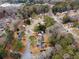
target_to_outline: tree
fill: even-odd
[[[18,0],[19,3],[23,3],[27,2],[27,0]]]
[[[34,31],[37,32],[41,32],[42,30],[44,33],[46,28],[45,25],[43,25],[39,24],[39,25],[34,27]]]
[[[47,13],[49,11],[49,8],[48,5],[27,5],[27,4],[23,5],[23,7],[21,9],[20,8],[17,14],[19,15],[19,17],[21,17],[22,18],[23,17],[23,19],[25,19],[30,17],[32,17],[33,13],[35,13],[35,14]],[[21,16],[22,16],[22,17]]]
[[[79,24],[76,20],[76,23],[75,21],[73,27],[78,27],[79,29]]]
[[[23,21],[25,22],[24,23],[28,25],[32,24],[30,23],[32,22],[28,19]]]
[[[50,27],[50,26],[54,25],[55,21],[53,20],[54,19],[48,16],[44,16],[44,20],[45,24],[46,27]]]
[[[13,57],[15,59],[20,59],[21,58],[21,54],[18,52],[13,52],[11,53],[11,57]]]
[[[76,51],[75,47],[74,49],[70,44],[69,47],[68,45],[66,49],[70,55],[74,55]]]
[[[18,51],[24,47],[21,41],[17,40],[16,41],[13,46],[14,50],[17,51]]]
[[[70,23],[68,22],[73,22],[72,19],[70,19],[66,14],[63,18],[63,24]]]
[[[64,2],[58,2],[60,3],[56,3],[54,7],[52,7],[52,11],[54,14],[58,12],[61,12],[59,13],[66,11],[71,9],[69,8],[71,8],[69,4]]]
[[[75,1],[75,2],[70,3],[71,8],[74,9],[79,9],[79,2]]]
[[[49,9],[48,5],[40,5],[41,9],[41,12],[44,13],[48,12],[49,10]]]
[[[55,46],[56,42],[57,44],[57,39],[55,37],[51,36],[50,38],[49,36],[49,44]]]
[[[37,42],[35,37],[34,36],[30,36],[29,38],[31,42],[31,44],[33,47],[36,43]]]
[[[8,43],[12,43],[12,41],[14,38],[14,32],[12,31],[8,28],[5,29],[6,35],[6,42]]]
[[[66,35],[68,36],[61,37],[60,41],[59,42],[60,45],[64,48],[68,47],[67,46],[72,44],[73,42],[73,36],[70,34]]]
[[[0,58],[2,58],[3,59],[6,55],[7,57],[7,52],[4,48],[4,45],[0,45]]]
[[[76,52],[75,56],[74,54],[74,59],[79,59],[79,52]]]
[[[52,59],[63,59],[61,55],[57,54],[53,55]]]

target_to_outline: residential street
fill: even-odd
[[[38,4],[39,3],[33,3],[33,6],[30,2],[29,4],[30,1],[26,2],[28,3],[12,3],[12,4],[8,2],[7,4],[7,2],[0,5],[1,8],[0,13],[0,42],[1,40],[0,47],[0,55],[3,59],[8,58],[6,57],[11,57],[13,59],[59,59],[57,58],[62,59],[78,59],[74,57],[79,57],[79,34],[79,9],[74,8],[74,7],[73,3],[66,3],[70,1],[52,4],[50,3],[42,3],[42,2]],[[7,56],[4,58],[5,54]],[[79,6],[79,5],[75,6],[78,7]],[[16,52],[18,53],[15,53]]]

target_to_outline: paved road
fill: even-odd
[[[26,49],[21,59],[32,59],[32,56],[30,48],[30,41],[28,36],[27,37],[26,48]],[[26,32],[28,31],[25,32],[27,36],[27,33],[29,35],[29,33]]]
[[[33,35],[32,34],[32,31],[34,27],[35,26],[37,26],[35,25],[39,23],[43,20],[41,19],[37,19],[39,20],[32,19],[35,21],[30,25],[26,26],[26,31],[25,31],[27,38],[27,43],[26,41],[27,45],[26,43],[26,48],[25,52],[22,57],[21,59],[34,59],[32,58],[33,56],[31,53],[30,47],[30,43],[29,36]]]
[[[30,48],[30,42],[31,41],[27,40],[27,44],[26,47],[27,45],[26,50],[24,53],[22,57],[22,59],[32,59],[32,56]]]

